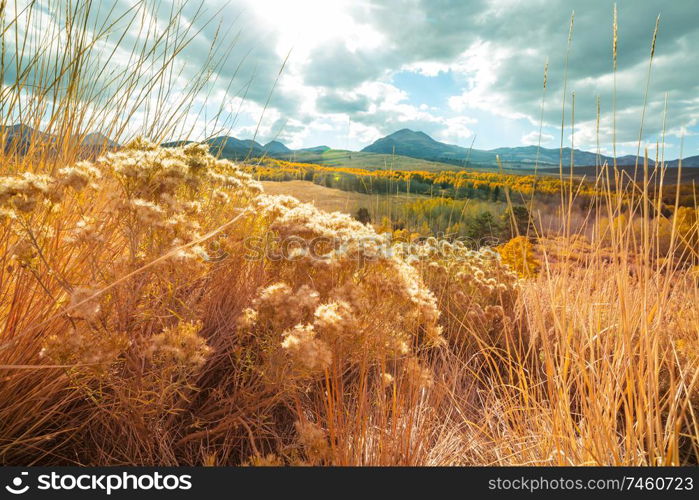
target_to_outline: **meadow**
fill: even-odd
[[[375,225],[379,232],[389,232],[396,237],[403,235],[424,236],[440,235],[453,238],[467,235],[475,239],[488,237],[495,238],[502,236],[507,239],[512,236],[509,230],[509,223],[506,203],[475,199],[455,200],[449,198],[410,194],[369,194],[326,187],[309,181],[293,180],[284,182],[260,181],[266,193],[291,195],[300,201],[310,203],[321,210],[341,212]],[[520,227],[526,227],[526,222],[520,219]]]
[[[287,182],[265,181],[260,181],[265,193],[275,195],[291,195],[300,201],[310,203],[322,210],[332,212],[338,211],[350,215],[355,215],[360,208],[368,208],[372,221],[379,221],[385,216],[390,218],[399,211],[401,207],[414,201],[427,198],[421,195],[391,195],[369,194],[350,191],[345,191],[316,184],[310,181],[298,180],[292,180]]]
[[[449,170],[460,170],[459,166],[446,163],[424,160],[398,155],[375,154],[333,149],[321,152],[297,152],[287,155],[278,155],[278,159],[292,163],[311,163],[329,167],[360,168],[366,170],[395,170],[418,171],[430,171],[437,172]]]
[[[662,184],[662,169],[639,165],[644,180],[612,183],[615,173],[609,165],[587,184],[563,176],[548,183],[502,173],[425,172],[419,179],[403,172],[381,173],[356,168],[268,164],[252,168],[212,156],[204,144],[160,147],[167,138],[186,137],[191,124],[183,119],[223,58],[214,50],[197,78],[182,92],[173,61],[192,36],[174,11],[169,26],[148,27],[138,9],[114,23],[93,26],[88,0],[74,0],[57,30],[31,30],[32,42],[5,53],[22,25],[33,26],[32,7],[14,13],[2,2],[2,76],[15,67],[14,83],[2,87],[0,173],[0,459],[2,465],[697,465],[699,459],[699,208],[688,203],[692,188]],[[452,224],[491,210],[510,240],[475,249],[450,236]],[[103,41],[114,43],[135,60],[126,73],[96,79],[106,62],[91,51]],[[120,32],[139,25],[154,32],[141,45],[121,46]],[[8,125],[20,122],[49,135],[18,140]],[[343,182],[365,185],[369,179],[386,190],[335,189]],[[443,192],[459,188],[484,193],[469,200]],[[88,132],[99,132],[121,146],[103,141],[86,143]],[[545,214],[535,209],[540,198],[558,207]],[[353,207],[369,209],[371,220],[359,221]],[[273,183],[266,175],[288,176],[287,182]],[[318,173],[338,183],[314,182]],[[65,54],[48,61],[42,54]]]

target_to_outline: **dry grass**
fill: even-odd
[[[292,196],[303,202],[310,203],[322,210],[329,211],[337,211],[352,215],[356,214],[357,210],[363,207],[369,210],[372,220],[380,221],[382,217],[401,214],[401,207],[420,199],[426,199],[430,197],[419,195],[373,195],[362,193],[344,191],[319,185],[309,181],[294,180],[285,182],[267,181],[260,181],[266,193],[274,195],[278,194]]]
[[[699,310],[699,292],[696,274],[697,216],[665,217],[648,183],[611,188],[591,206],[586,233],[593,235],[584,260],[550,255],[544,244],[539,275],[520,280],[491,250],[474,251],[431,239],[408,249],[403,243],[388,248],[374,230],[344,215],[327,213],[289,197],[260,195],[258,185],[231,163],[214,159],[197,145],[164,150],[144,140],[134,140],[118,152],[97,152],[95,162],[80,162],[76,138],[91,128],[89,107],[77,106],[88,90],[53,98],[39,96],[21,109],[37,125],[50,122],[59,141],[49,149],[2,147],[0,267],[0,464],[217,464],[432,465],[457,464],[652,465],[697,463],[699,452]],[[93,94],[113,103],[114,119],[103,131],[127,131],[109,87]],[[21,81],[3,91],[18,102],[27,88]],[[174,122],[162,121],[148,135],[158,140]],[[19,104],[3,108],[6,124],[19,117]],[[135,92],[142,88],[135,72],[124,84]],[[68,80],[78,89],[83,81],[78,70]],[[42,65],[45,83],[50,88],[52,69]],[[621,214],[638,223],[619,224]],[[602,216],[617,223],[601,225]],[[314,256],[303,250],[313,244]]]

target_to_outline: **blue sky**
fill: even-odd
[[[418,106],[423,104],[440,109],[447,108],[449,98],[460,93],[463,85],[452,71],[447,70],[432,76],[422,74],[409,71],[400,71],[394,74],[391,79],[392,84],[406,92],[410,103]]]
[[[594,151],[597,146],[597,98],[600,102],[599,140],[602,153],[611,153],[614,133],[619,154],[635,153],[638,143],[652,34],[658,13],[661,17],[640,142],[652,152],[665,127],[666,158],[677,158],[684,139],[684,156],[699,155],[699,6],[695,0],[618,0],[618,66],[616,74],[616,129],[612,117],[613,86],[612,51],[614,1],[604,0],[218,0],[206,0],[204,10],[215,17],[179,56],[185,82],[217,38],[220,43],[236,38],[224,64],[217,69],[197,106],[205,113],[191,117],[195,139],[207,136],[213,129],[206,119],[222,109],[233,136],[266,142],[275,138],[294,148],[324,144],[332,147],[359,149],[381,137],[404,127],[423,131],[441,141],[483,149],[538,144],[540,123],[542,146],[556,148],[560,143],[562,117],[564,144]],[[575,21],[565,80],[565,59],[571,13],[575,11]],[[187,18],[194,15],[199,2],[189,2],[182,13]],[[113,15],[133,5],[133,0],[118,0]],[[171,11],[163,4],[155,9],[155,18]],[[575,96],[575,129],[571,127],[573,92]],[[547,87],[543,93],[544,67],[548,62]],[[288,54],[284,70],[277,81],[278,72]],[[664,114],[665,95],[668,103],[666,118]]]

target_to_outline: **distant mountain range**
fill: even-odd
[[[497,156],[507,169],[523,168],[530,169],[537,163],[543,168],[559,165],[562,151],[558,148],[546,148],[534,146],[512,147],[503,147],[490,150],[470,149],[437,141],[423,132],[406,129],[402,129],[378,140],[359,151],[362,153],[400,156],[449,164],[464,167],[497,167]],[[327,145],[293,150],[278,141],[272,141],[264,145],[252,140],[242,140],[228,136],[221,136],[207,140],[214,151],[224,157],[235,160],[265,156],[313,162],[312,158],[332,150]],[[611,157],[577,149],[563,148],[562,153],[563,163],[566,167],[570,165],[572,152],[575,167],[590,166],[606,162],[610,165],[614,163]],[[617,166],[634,166],[636,162],[636,155],[617,156]],[[699,155],[683,159],[683,167],[699,167]],[[673,160],[665,163],[669,167],[677,167],[679,160]],[[652,167],[656,163],[649,159],[649,163]],[[643,164],[643,158],[639,158],[639,165]]]
[[[496,165],[498,155],[501,162],[511,168],[518,165],[530,167],[537,163],[542,166],[551,165],[558,166],[562,156],[563,166],[571,165],[571,153],[576,166],[594,166],[597,162],[613,164],[613,157],[606,156],[577,149],[563,148],[561,152],[559,148],[552,149],[534,146],[514,147],[503,147],[490,150],[470,149],[437,141],[423,132],[402,129],[378,140],[361,150],[362,152],[399,155],[466,166]],[[617,156],[617,166],[633,166],[636,162],[636,155]],[[683,159],[683,167],[699,167],[699,155]],[[678,159],[665,163],[669,167],[677,167]],[[654,161],[649,159],[649,165],[655,165]],[[643,158],[639,158],[639,164],[643,164]]]
[[[209,144],[213,153],[232,160],[241,160],[249,158],[256,158],[264,156],[281,157],[300,152],[323,152],[331,148],[323,146],[293,150],[289,148],[279,141],[271,141],[263,145],[253,140],[248,139],[243,140],[230,136],[219,136],[204,141]],[[170,147],[185,144],[192,141],[174,141],[161,144],[165,147]]]
[[[524,168],[530,171],[536,163],[543,168],[557,167],[561,158],[565,167],[571,164],[571,153],[576,167],[591,166],[605,162],[611,165],[615,162],[611,157],[577,149],[540,148],[536,146],[504,147],[489,150],[471,149],[437,141],[424,132],[402,129],[376,141],[359,152],[364,155],[391,155],[472,168],[485,167],[491,169],[497,166],[497,156],[506,169]],[[329,152],[337,151],[326,146],[292,149],[275,139],[264,145],[249,139],[240,139],[229,136],[219,136],[207,140],[213,153],[232,160],[241,160],[266,156],[293,160],[314,162]],[[47,134],[24,125],[14,125],[7,127],[0,126],[0,134],[6,135],[5,146],[24,153],[31,142],[37,140],[52,145],[56,140]],[[82,138],[82,146],[88,150],[102,148],[118,148],[119,144],[98,133],[91,133]],[[623,167],[634,166],[636,162],[635,154],[617,157],[616,164]],[[683,167],[699,167],[699,155],[683,159]],[[192,141],[174,141],[161,144],[165,147],[178,146]],[[678,159],[664,163],[668,167],[678,167]],[[352,152],[347,150],[347,155],[351,158]],[[650,166],[654,165],[654,160],[649,160]],[[639,158],[639,164],[643,164],[643,158]]]
[[[6,151],[12,151],[22,154],[26,154],[32,144],[39,143],[49,148],[53,147],[57,141],[55,137],[46,133],[21,124],[9,126],[0,126],[0,137],[4,137],[4,146]],[[87,155],[102,151],[106,148],[118,148],[119,144],[100,133],[89,133],[80,140],[80,145],[83,152]]]

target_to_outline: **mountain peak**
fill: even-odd
[[[576,166],[585,166],[596,165],[599,161],[613,164],[613,158],[577,149],[573,150],[569,147],[551,149],[535,146],[509,147],[502,147],[489,150],[472,149],[450,144],[439,142],[423,132],[405,128],[379,139],[361,151],[369,153],[392,154],[433,161],[444,162],[460,166],[475,165],[482,165],[493,166],[497,164],[496,155],[504,163],[517,166],[538,164],[543,166],[548,165],[558,165],[562,159],[564,165],[569,165],[572,157]],[[637,157],[630,155],[617,158],[617,165],[634,165]]]
[[[272,154],[283,154],[291,152],[291,151],[287,146],[280,142],[275,140],[273,140],[264,145],[264,149],[267,153]]]
[[[385,137],[404,138],[414,138],[427,139],[433,141],[435,140],[427,134],[421,131],[416,131],[407,128],[403,128]]]
[[[467,150],[458,146],[442,143],[437,141],[424,132],[404,128],[385,137],[379,139],[369,146],[365,147],[362,151],[365,152],[385,154],[395,154],[417,158],[428,159],[453,158],[456,156],[461,155]]]
[[[82,146],[105,146],[110,148],[119,146],[118,144],[107,137],[103,134],[99,132],[93,132],[85,135],[82,140]]]

